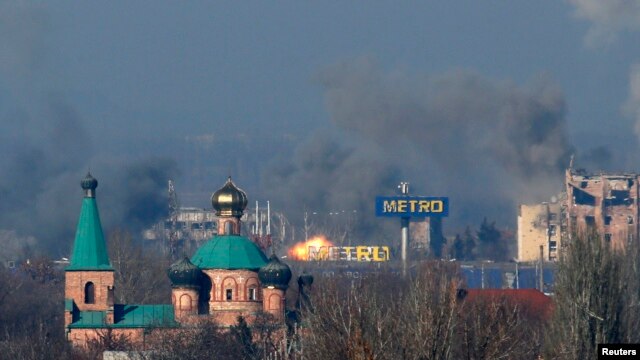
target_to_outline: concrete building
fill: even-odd
[[[559,251],[562,241],[563,217],[561,200],[554,198],[554,202],[545,202],[540,204],[528,205],[523,204],[519,206],[517,225],[517,245],[518,249],[517,258],[519,262],[527,262],[538,261],[540,258],[540,249],[542,246],[542,257],[544,261],[556,261],[559,257]]]
[[[615,248],[622,248],[638,238],[638,183],[640,175],[636,174],[588,174],[582,171],[575,171],[567,168],[565,178],[567,197],[567,235],[569,239],[573,234],[582,232],[595,231],[603,236],[604,241],[611,244]]]
[[[442,257],[442,249],[446,240],[443,235],[442,230],[442,219],[437,217],[426,217],[428,218],[412,219],[410,222],[410,246],[414,253],[428,254],[436,258]]]
[[[201,246],[191,258],[185,258],[173,264],[167,271],[172,284],[171,305],[114,304],[115,283],[114,270],[110,262],[100,220],[95,194],[98,183],[89,173],[81,183],[84,193],[70,265],[65,270],[65,328],[68,340],[75,346],[85,346],[88,341],[98,339],[107,331],[115,335],[123,335],[135,343],[144,344],[146,338],[187,325],[213,320],[219,325],[228,326],[235,324],[240,315],[250,324],[258,313],[263,311],[272,314],[276,321],[275,326],[284,326],[285,310],[285,296],[291,276],[291,270],[274,255],[269,260],[260,248],[247,237],[240,235],[242,215],[247,205],[247,195],[233,184],[230,178],[212,197],[212,204],[216,214],[218,233]]]

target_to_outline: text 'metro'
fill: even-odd
[[[391,217],[443,217],[448,216],[449,207],[447,197],[433,197],[411,196],[396,196],[388,197],[378,196],[376,199],[376,216]]]

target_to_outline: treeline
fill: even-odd
[[[308,330],[301,340],[305,359],[471,359],[597,359],[596,345],[600,343],[640,343],[640,248],[637,243],[629,244],[625,250],[614,250],[597,234],[574,236],[559,265],[552,303],[549,312],[532,302],[507,296],[466,297],[455,266],[445,262],[426,263],[413,277],[404,279],[383,275],[377,275],[357,281],[329,282],[318,284],[312,297],[314,310],[304,316]]]
[[[514,233],[499,229],[494,222],[489,222],[485,217],[478,230],[474,231],[468,225],[462,234],[456,234],[455,238],[447,246],[449,258],[461,261],[483,260],[504,261],[510,261],[512,254],[512,250],[508,244],[515,244],[514,237]]]
[[[405,278],[392,274],[381,273],[362,278],[317,278],[309,292],[308,306],[297,313],[299,322],[282,329],[266,315],[261,315],[256,324],[250,328],[242,318],[232,328],[222,328],[211,322],[159,334],[148,346],[156,350],[149,352],[139,352],[140,359],[447,359],[595,359],[597,343],[640,343],[640,247],[633,242],[625,251],[612,251],[597,234],[574,237],[559,263],[551,309],[547,312],[531,303],[507,296],[478,296],[479,292],[466,291],[455,263],[439,261],[426,262]],[[38,259],[15,271],[0,269],[0,359],[99,359],[104,350],[141,350],[125,338],[106,331],[86,349],[73,349],[65,342],[62,316],[63,274],[45,259]],[[165,277],[166,264],[160,255],[135,253],[135,249],[123,252],[120,258],[112,254],[115,268],[127,262],[131,270],[141,272],[136,266],[145,267],[153,276],[130,283],[122,282],[118,291],[126,290],[122,295],[127,302],[168,300],[170,290],[159,288],[156,293],[152,288],[168,282]],[[125,233],[113,233],[110,242],[122,241],[121,247],[127,246],[128,238]]]

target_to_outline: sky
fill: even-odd
[[[0,1],[0,236],[5,242],[34,244],[63,253],[72,240],[80,203],[79,181],[89,169],[99,180],[98,196],[105,226],[143,228],[163,215],[168,178],[174,178],[183,205],[207,207],[209,194],[221,186],[229,175],[249,193],[250,200],[269,200],[296,223],[304,211],[358,210],[364,235],[375,230],[379,221],[372,216],[373,197],[393,193],[399,180],[409,181],[413,194],[451,197],[450,230],[480,223],[485,216],[506,227],[514,227],[517,203],[544,201],[562,190],[562,173],[573,153],[576,166],[593,171],[637,171],[640,127],[640,3],[627,0],[488,1],[354,2],[198,2],[139,1],[85,2]]]

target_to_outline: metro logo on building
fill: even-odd
[[[389,217],[444,217],[448,216],[448,197],[433,197],[411,196],[398,196],[388,197],[378,196],[376,199],[376,216]]]

